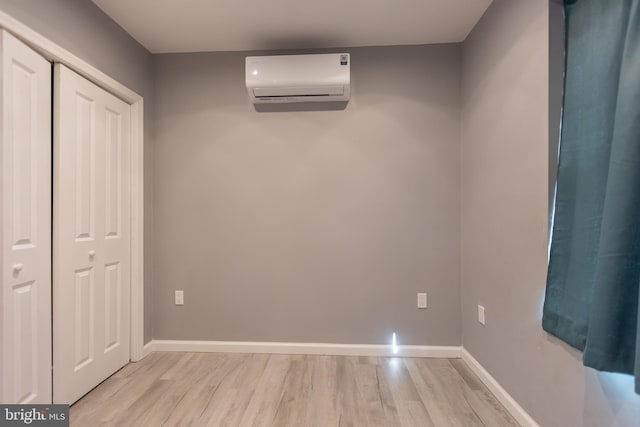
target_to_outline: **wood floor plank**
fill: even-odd
[[[164,380],[174,380],[183,376],[184,372],[189,370],[188,367],[189,363],[196,357],[196,353],[182,353],[181,356],[176,363],[172,366],[159,377],[159,379]]]
[[[130,424],[131,420],[135,420],[138,425],[153,425],[146,422],[154,419],[157,409],[156,402],[171,391],[172,381],[162,380],[158,379],[142,394],[128,406],[127,410],[119,412],[113,419],[105,422],[113,422],[113,425],[123,426]],[[163,413],[162,418],[167,418]]]
[[[504,410],[504,408],[488,390],[472,390],[466,386],[465,393],[466,399],[473,408],[479,419],[482,421],[485,426],[494,426],[517,427],[518,423]]]
[[[202,353],[198,353],[194,359],[193,363],[199,366],[194,375],[194,382],[188,385],[187,389],[179,400],[171,415],[164,421],[163,426],[201,425],[199,419],[210,402],[211,398],[215,395],[220,384],[227,375],[229,370],[237,363],[234,358],[230,358],[225,355]],[[174,392],[177,397],[179,389]]]
[[[307,417],[307,407],[310,402],[312,379],[306,356],[295,356],[289,365],[289,369],[286,375],[283,387],[282,397],[273,421],[273,425],[282,426],[299,426],[304,425]]]
[[[461,358],[447,361],[452,365],[459,377],[463,379],[464,389],[464,394],[468,403],[473,409],[479,419],[487,426],[493,425],[506,426],[518,426],[518,424],[497,400],[495,397]]]
[[[356,366],[355,376],[356,387],[364,402],[367,419],[367,425],[374,427],[383,427],[393,425],[400,425],[395,406],[390,398],[389,388],[384,376],[380,377],[379,361],[376,357],[372,360],[364,360],[361,358]],[[381,388],[380,381],[385,383]]]
[[[310,396],[311,404],[307,413],[307,417],[305,425],[311,427],[329,427],[338,426],[339,415],[338,410],[338,403],[336,398],[337,390],[337,371],[336,358],[332,356],[317,356],[308,358],[311,366],[311,389]]]
[[[179,425],[185,421],[185,417],[183,417],[179,407],[182,403],[183,408],[192,408],[194,407],[188,399],[188,394],[190,390],[201,388],[203,379],[208,380],[207,374],[212,367],[214,372],[218,369],[218,373],[222,367],[222,360],[209,358],[205,361],[203,357],[194,353],[187,353],[176,364],[177,370],[172,367],[159,377],[159,381],[163,381],[170,384],[168,391],[159,396],[154,403],[148,410],[146,415],[140,418],[142,425],[157,426],[170,424]]]
[[[434,423],[425,407],[419,394],[402,359],[397,357],[382,358],[383,361],[384,373],[390,384],[391,391],[400,420],[400,425],[408,427],[417,426],[434,427]]]
[[[462,359],[452,359],[448,361],[456,370],[461,377],[469,387],[473,390],[479,390],[485,387],[481,381]]]
[[[356,380],[357,358],[344,356],[336,356],[336,373],[337,379],[336,396],[338,412],[338,426],[344,427],[367,426],[368,420],[366,409],[366,403],[357,386]]]
[[[128,411],[129,407],[133,404],[154,385],[160,375],[176,363],[183,354],[177,353],[165,353],[147,362],[137,362],[143,364],[125,374],[116,375],[116,380],[119,376],[122,381],[117,381],[114,387],[100,385],[82,398],[79,402],[73,405],[71,409],[70,417],[80,419],[88,418],[97,423],[103,423],[116,425],[114,420],[120,413]]]
[[[428,364],[423,362],[427,359],[405,359],[405,364],[419,393],[433,420],[436,427],[482,427],[482,423],[466,400],[463,386],[464,380],[458,376],[453,366],[449,365],[447,360],[440,360],[430,359]]]
[[[250,355],[233,355],[232,363],[228,365],[227,372],[218,385],[207,403],[198,420],[201,425],[232,426],[237,426],[249,402],[251,396],[246,396],[238,386],[239,381],[238,378],[244,376],[246,370],[250,370],[254,367]],[[255,388],[255,384],[247,384],[247,389],[252,394]]]
[[[283,395],[284,383],[291,361],[289,356],[281,355],[271,355],[261,378],[258,383],[254,394],[241,420],[240,425],[245,426],[267,427],[274,425],[273,421]]]
[[[101,384],[71,407],[71,426],[185,426],[334,427],[459,427],[512,427],[518,425],[462,360],[412,358],[243,354],[201,353],[157,353],[150,355],[140,362],[129,364]]]
[[[380,398],[384,413],[385,413],[385,418],[388,426],[400,426],[401,424],[391,388],[388,380],[385,374],[381,359],[377,357],[376,374]]]

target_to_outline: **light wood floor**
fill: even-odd
[[[180,425],[203,426],[367,426],[465,427],[480,426],[518,426],[495,398],[461,360],[406,358],[202,353],[168,353],[156,352],[137,363],[128,364],[72,406],[70,417],[72,426],[167,426]]]

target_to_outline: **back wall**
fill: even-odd
[[[386,344],[397,331],[399,344],[434,345],[460,345],[460,321],[460,45],[359,48],[345,49],[352,54],[352,99],[344,111],[256,112],[248,99],[244,83],[244,58],[248,52],[155,55],[155,235],[154,292],[155,306],[154,339],[309,342]],[[429,292],[429,309],[416,310],[416,292]],[[175,289],[185,290],[185,306],[173,305]]]

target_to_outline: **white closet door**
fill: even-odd
[[[53,359],[54,363],[53,398],[55,403],[73,403],[129,361],[130,277],[130,106],[62,65],[56,64],[54,72],[54,169],[53,262]]]
[[[0,256],[2,279],[0,292],[1,326],[0,335],[1,379],[0,403],[51,403],[51,64],[27,46],[5,31],[0,29],[1,92],[0,137],[0,213],[2,225]]]

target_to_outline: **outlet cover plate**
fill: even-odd
[[[485,313],[485,307],[481,305],[478,305],[478,321],[481,325],[485,326],[486,322]]]
[[[417,308],[422,309],[426,309],[428,305],[427,293],[418,293],[417,296]]]
[[[184,291],[182,290],[176,290],[175,293],[175,305],[184,305]]]

